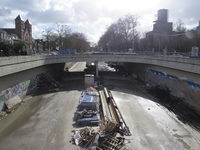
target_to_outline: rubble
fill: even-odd
[[[0,121],[6,117],[7,115],[8,114],[4,111],[1,111],[0,114]]]
[[[17,104],[10,108],[6,108],[5,110],[0,112],[0,122],[2,120],[7,116],[12,113],[19,107],[25,103],[25,101],[21,101],[21,102]]]
[[[97,111],[95,110],[87,109],[89,110],[85,109],[81,110],[83,111],[75,112],[80,116],[78,117],[85,118],[91,117],[97,114]]]
[[[121,137],[115,137],[109,134],[105,134],[105,130],[101,130],[100,128],[95,129],[87,127],[84,128],[79,130],[73,130],[72,133],[72,139],[70,142],[77,145],[81,147],[81,150],[91,150],[95,149],[104,150],[130,150],[130,149],[125,143],[125,138]]]
[[[38,86],[40,89],[40,90],[45,91],[52,92],[61,91],[59,90],[63,88],[63,85],[51,77],[50,75],[46,74],[42,74],[42,76],[40,78]]]

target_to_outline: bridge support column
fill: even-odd
[[[96,77],[100,76],[98,74],[98,61],[95,62],[96,70]]]

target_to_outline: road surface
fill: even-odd
[[[71,131],[74,129],[79,128],[76,124],[73,119],[81,92],[84,88],[83,73],[76,73],[76,72],[68,75],[63,83],[65,91],[35,96],[15,111],[0,122],[0,150],[77,150],[77,147],[69,142],[71,138]],[[154,98],[147,94],[144,89],[142,89],[139,82],[130,78],[124,77],[112,72],[100,72],[100,74],[106,87],[110,89],[117,104],[126,122],[130,129],[132,136],[125,137],[127,145],[132,149],[143,150],[198,150],[200,147],[200,133],[186,124],[184,124],[177,119],[175,115],[156,102]],[[69,80],[74,78],[72,77],[76,77],[76,80]]]
[[[86,67],[86,62],[79,62],[75,63],[70,69],[69,67],[69,72],[79,72],[84,71],[84,70]]]

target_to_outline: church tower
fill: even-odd
[[[24,39],[24,30],[25,28],[24,21],[20,15],[18,15],[15,20],[15,32],[23,42]]]
[[[26,32],[24,36],[24,38],[25,38],[27,39],[23,39],[29,43],[29,48],[32,48],[32,26],[31,22],[27,19],[25,22],[25,28]],[[27,33],[28,31],[28,35]]]

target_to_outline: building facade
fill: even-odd
[[[32,39],[32,25],[30,21],[27,19],[24,23],[24,21],[20,15],[18,15],[15,20],[15,28],[1,28],[0,31],[0,41],[6,42],[12,44],[13,44],[18,41],[22,41],[26,42],[30,49],[32,49],[33,42]]]

